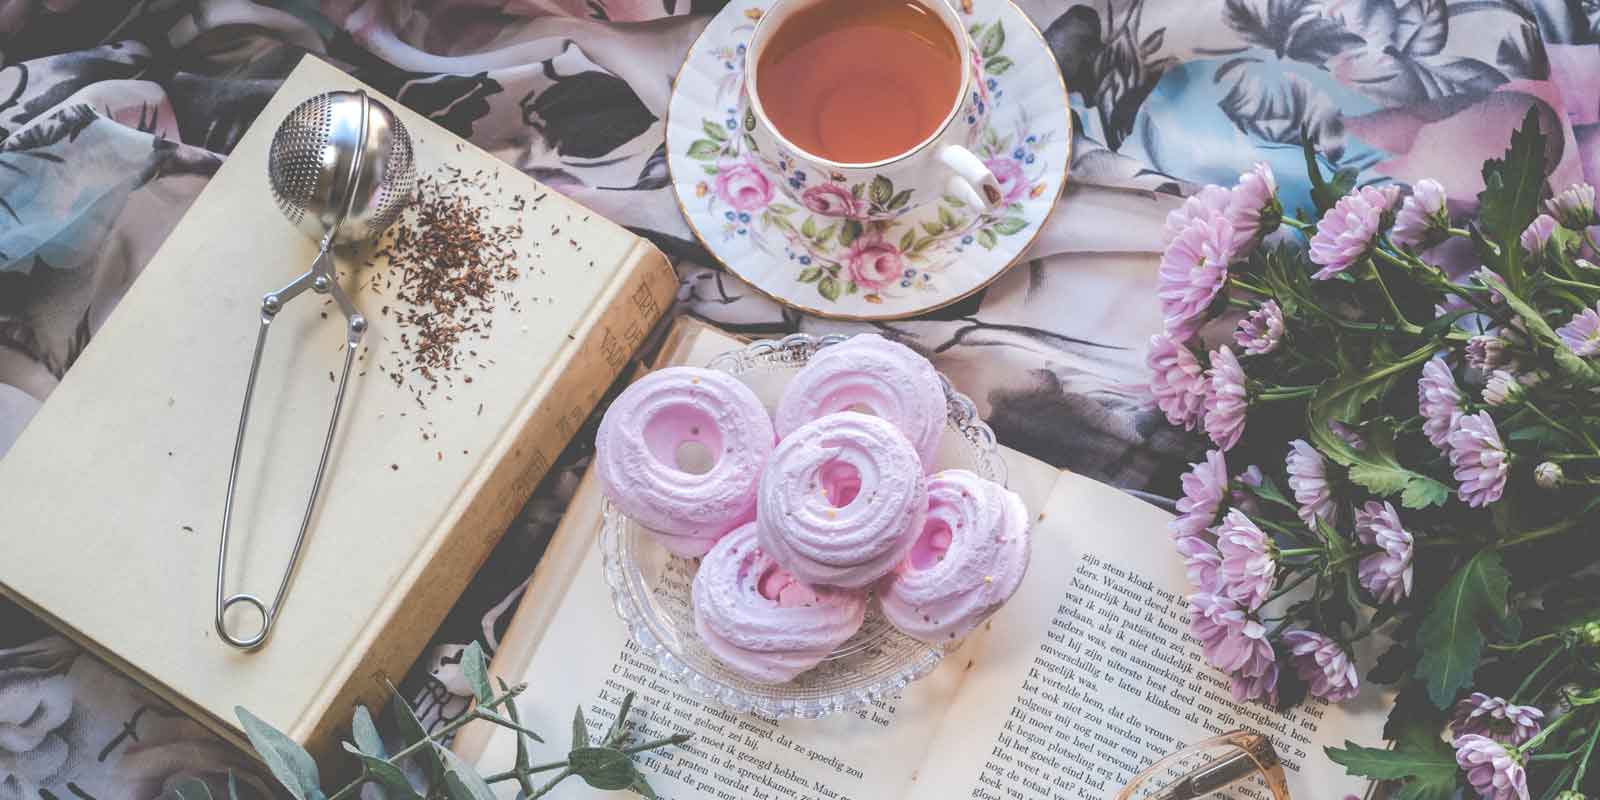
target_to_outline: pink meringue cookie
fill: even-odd
[[[652,372],[629,386],[608,408],[597,433],[595,467],[603,492],[623,513],[654,532],[667,548],[684,557],[700,557],[723,534],[753,517],[760,470],[774,448],[775,436],[764,406],[749,388],[727,373],[691,367],[674,367]],[[699,442],[715,460],[709,471],[697,474],[678,468],[678,448],[688,442]]]
[[[758,490],[757,517],[760,546],[797,577],[808,583],[854,588],[864,588],[890,572],[906,555],[922,530],[926,504],[926,478],[916,452],[896,427],[882,418],[844,411],[809,422],[783,438],[769,459]]]
[[[875,334],[862,334],[817,351],[790,382],[775,414],[775,428],[782,439],[805,423],[839,411],[863,408],[897,427],[913,445],[927,471],[932,468],[947,415],[947,402],[941,382],[931,363],[911,349]]]
[[[704,557],[692,583],[692,600],[697,634],[723,665],[743,676],[762,683],[783,683],[813,667],[851,637],[862,626],[866,603],[864,593],[806,585],[785,571],[758,546],[755,523],[739,527],[717,542]]]
[[[945,470],[929,477],[927,520],[908,557],[880,588],[879,599],[884,614],[894,626],[917,639],[932,643],[945,642],[963,637],[1002,606],[1019,587],[1030,558],[1030,518],[1020,496],[967,470]]]

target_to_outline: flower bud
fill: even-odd
[[[1600,620],[1592,620],[1577,627],[1579,638],[1581,643],[1591,647],[1600,647]]]
[[[1585,796],[1577,790],[1568,789],[1562,791],[1555,796],[1555,800],[1585,800]]]
[[[1496,370],[1490,376],[1485,387],[1482,392],[1482,398],[1484,402],[1492,406],[1514,405],[1521,402],[1525,394],[1523,384],[1519,381],[1517,376],[1505,370]]]
[[[1595,223],[1595,210],[1596,192],[1593,186],[1583,183],[1578,183],[1569,186],[1545,203],[1547,211],[1559,220],[1562,226],[1572,230],[1580,231]]]
[[[1560,485],[1564,477],[1563,469],[1559,464],[1549,461],[1538,463],[1534,470],[1534,477],[1536,485],[1543,489],[1554,489]]]

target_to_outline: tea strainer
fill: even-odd
[[[279,126],[269,148],[267,171],[273,197],[283,214],[304,233],[320,241],[319,250],[307,271],[279,290],[266,294],[261,301],[259,326],[232,457],[223,514],[217,569],[215,627],[225,642],[246,651],[261,647],[269,634],[289,586],[311,522],[333,441],[354,358],[368,323],[339,284],[336,272],[333,247],[377,237],[396,220],[413,195],[416,176],[410,135],[388,107],[363,92],[334,91],[312,97],[294,109]],[[283,306],[307,290],[331,296],[346,320],[347,332],[344,362],[315,475],[290,555],[270,606],[249,592],[226,595],[225,586],[231,516],[252,396],[270,325]],[[227,609],[240,602],[254,607],[261,615],[260,629],[252,636],[238,637],[228,631],[224,619]]]

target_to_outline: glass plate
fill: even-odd
[[[878,699],[897,697],[905,686],[931,672],[954,643],[937,646],[918,641],[894,629],[872,602],[861,629],[816,667],[783,684],[762,684],[726,669],[695,634],[690,586],[699,562],[670,554],[640,525],[606,502],[601,533],[605,573],[617,612],[629,629],[634,642],[656,662],[663,675],[724,706],[774,719],[789,717],[815,718],[864,706]],[[751,387],[771,413],[791,378],[818,349],[842,342],[847,337],[794,334],[778,340],[763,340],[716,357],[706,366],[732,374]],[[947,422],[936,460],[937,469],[963,468],[1003,485],[1007,476],[992,430],[979,418],[974,404],[940,375],[947,402]]]

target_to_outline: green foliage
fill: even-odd
[[[1482,550],[1468,560],[1432,600],[1419,628],[1416,641],[1421,655],[1413,675],[1426,683],[1429,697],[1437,707],[1444,708],[1453,703],[1458,692],[1469,684],[1481,658],[1487,631],[1504,624],[1508,619],[1507,595],[1511,581],[1499,553],[1493,550]]]
[[[320,777],[317,766],[309,753],[287,736],[242,707],[236,707],[235,712],[252,746],[274,777],[298,800],[321,800],[325,797],[320,787]]]
[[[1538,205],[1544,189],[1546,138],[1539,125],[1538,105],[1531,105],[1520,126],[1512,133],[1509,146],[1502,158],[1486,160],[1481,169],[1485,187],[1479,194],[1479,219],[1484,231],[1498,243],[1516,251],[1519,235],[1538,213]]]

